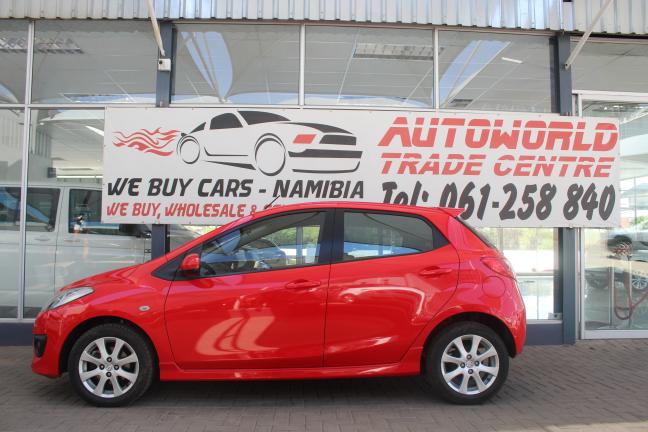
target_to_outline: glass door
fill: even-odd
[[[578,109],[580,116],[609,117],[618,118],[620,123],[620,193],[621,217],[619,226],[612,229],[581,229],[581,332],[583,338],[603,338],[648,337],[648,95],[593,92],[577,94]]]

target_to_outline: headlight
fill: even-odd
[[[56,296],[52,299],[43,307],[42,311],[52,310],[83,297],[88,295],[94,292],[94,289],[90,287],[80,287],[64,291]]]

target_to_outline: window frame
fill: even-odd
[[[335,228],[332,252],[332,264],[352,263],[361,262],[369,260],[394,258],[424,254],[432,252],[451,244],[450,242],[434,223],[426,217],[418,214],[398,211],[352,208],[337,208],[335,215]],[[352,260],[343,260],[344,250],[344,216],[346,212],[353,213],[370,213],[404,217],[416,218],[422,221],[432,230],[433,236],[433,249],[423,251],[401,254],[363,257]]]
[[[154,271],[152,275],[164,278],[169,275],[169,270],[174,273],[173,280],[177,281],[207,279],[219,278],[237,275],[263,273],[288,270],[326,265],[330,265],[332,249],[335,216],[334,209],[330,208],[309,208],[270,215],[249,221],[245,223],[235,226],[228,230],[209,237],[198,245],[175,258],[168,263],[172,265],[171,269],[164,265]],[[276,218],[303,213],[324,213],[324,219],[322,228],[319,259],[316,263],[311,263],[272,269],[256,269],[252,271],[245,271],[216,275],[188,275],[182,274],[179,270],[180,264],[187,255],[194,253],[201,254],[206,244],[212,241],[226,236],[236,230],[239,230],[251,225],[268,221]]]

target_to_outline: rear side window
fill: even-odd
[[[344,219],[343,261],[348,261],[376,257],[404,255],[429,251],[445,245],[447,241],[434,227],[417,217],[393,214],[366,212],[355,212],[345,211]]]

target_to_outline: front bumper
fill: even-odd
[[[59,322],[61,322],[58,316],[53,316],[55,311],[48,311],[39,314],[34,324],[33,334],[34,336],[33,346],[34,350],[32,360],[32,372],[52,378],[60,377],[61,373],[59,363],[60,354],[64,341],[61,335]]]

